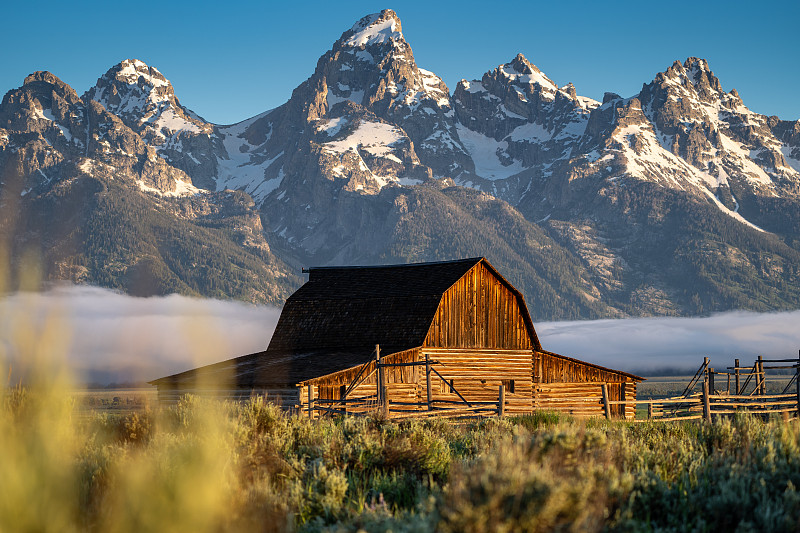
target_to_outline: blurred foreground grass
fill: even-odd
[[[0,420],[0,531],[397,531],[797,531],[800,523],[800,434],[796,423],[764,422],[748,417],[712,424],[631,424],[601,420],[580,421],[545,413],[530,417],[485,420],[460,426],[438,421],[389,422],[378,419],[311,420],[287,415],[259,398],[240,405],[188,397],[175,406],[122,413],[81,414],[76,400],[55,382],[41,380],[27,388],[13,387],[4,390]]]

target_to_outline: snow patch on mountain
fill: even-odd
[[[552,133],[546,129],[543,125],[535,123],[528,123],[517,127],[511,132],[508,138],[512,141],[517,142],[521,141],[526,142],[544,142],[549,141],[552,137]]]
[[[523,84],[532,85],[537,84],[548,91],[543,92],[543,96],[549,91],[551,94],[546,98],[554,99],[554,93],[559,90],[558,86],[543,73],[534,67],[530,73],[518,72],[510,62],[499,66],[498,68],[501,74],[510,82],[517,82]]]
[[[394,151],[393,146],[405,138],[401,130],[389,124],[378,122],[365,121],[360,123],[354,132],[343,139],[326,143],[322,145],[331,152],[342,153],[351,150],[356,151],[360,149],[378,157],[386,157]]]
[[[327,93],[326,98],[327,105],[329,109],[335,105],[341,102],[348,101],[348,100],[360,105],[363,101],[365,93],[365,90],[349,91],[349,96],[340,96],[333,93],[330,89]]]
[[[740,222],[762,233],[766,233],[766,231],[756,225],[745,219],[742,215],[738,213],[738,202],[737,205],[736,210],[731,210],[724,205],[716,196],[709,191],[704,189],[703,191],[723,213]]]
[[[281,152],[269,158],[254,152],[258,152],[258,147],[251,145],[245,137],[246,130],[257,121],[269,115],[271,110],[234,125],[218,128],[228,158],[217,157],[218,174],[216,180],[216,191],[231,190],[243,190],[252,196],[257,203],[262,202],[266,196],[279,186],[283,178],[282,162],[277,161],[285,154]],[[277,162],[280,166],[275,173],[271,168]],[[271,138],[272,129],[265,138],[265,143]],[[267,177],[267,173],[276,175],[271,178]]]
[[[800,159],[792,158],[792,149],[787,146],[783,145],[780,147],[780,151],[784,157],[788,165],[794,170],[800,174]]]
[[[186,131],[194,133],[200,133],[201,129],[195,124],[186,120],[175,113],[174,109],[170,107],[163,111],[155,122],[159,131],[166,128],[169,132]]]
[[[339,117],[321,121],[316,125],[316,132],[325,132],[330,137],[335,137],[343,127],[350,123],[347,117]]]
[[[491,180],[505,179],[525,170],[521,162],[510,158],[506,153],[508,146],[508,141],[497,141],[472,130],[458,123],[457,128],[459,138],[475,165],[475,171],[478,176]],[[506,154],[506,157],[501,159],[500,154]]]
[[[175,185],[176,187],[174,191],[167,191],[165,192],[147,185],[141,180],[136,180],[136,183],[141,191],[164,197],[174,197],[191,196],[202,193],[207,191],[198,188],[188,182],[180,180],[175,180]]]
[[[137,59],[126,60],[121,63],[121,68],[117,75],[118,79],[124,79],[132,84],[137,84],[140,77],[144,82],[152,87],[166,87],[170,86],[169,81],[154,67],[150,67],[143,62]]]

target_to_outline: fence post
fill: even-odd
[[[758,395],[762,395],[766,394],[766,390],[765,379],[763,364],[763,356],[758,356],[758,370],[760,378],[759,385],[759,390]]]
[[[499,417],[503,417],[505,413],[505,387],[501,384],[499,387],[498,413]]]
[[[709,368],[708,376],[709,380],[709,390],[711,393],[715,393],[715,381],[714,368]]]
[[[652,403],[648,403],[648,419],[652,419],[653,417],[653,405]]]
[[[386,375],[384,367],[382,365],[382,359],[380,355],[380,347],[377,343],[375,348],[376,352],[376,360],[378,379],[378,391],[379,389],[378,397],[382,413],[387,419],[389,416],[388,389],[386,383]]]
[[[308,406],[308,416],[310,419],[313,418],[312,395],[313,393],[313,387],[310,383],[308,386],[307,384]]]
[[[798,366],[796,370],[796,375],[795,379],[796,383],[796,391],[798,411],[798,417],[800,417],[800,349],[798,352]]]
[[[425,362],[426,378],[427,400],[427,407],[428,411],[432,410],[432,401],[431,378],[431,373],[429,355],[425,353]]]
[[[703,396],[702,394],[703,402],[703,415],[706,422],[711,422],[710,402],[709,395],[709,386],[708,379],[705,379],[703,386]]]
[[[739,359],[735,359],[735,393],[737,396],[740,395],[740,379],[739,374],[740,370],[739,369],[740,363]]]
[[[604,414],[606,419],[610,419],[611,417],[609,401],[608,394],[608,388],[606,383],[601,384],[602,398],[604,409]]]

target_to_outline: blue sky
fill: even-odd
[[[234,123],[286,102],[295,87],[312,73],[318,59],[359,17],[389,7],[397,12],[403,23],[403,30],[419,65],[442,76],[451,90],[460,78],[478,78],[486,71],[522,52],[560,86],[573,81],[579,94],[598,99],[608,90],[629,97],[675,60],[693,56],[706,58],[726,91],[735,87],[751,110],[792,120],[800,119],[800,39],[797,35],[800,2],[600,2],[407,2],[391,4],[365,1],[272,3],[266,2],[144,1],[130,2],[15,2],[3,6],[5,23],[0,48],[0,93],[20,86],[25,76],[36,70],[50,70],[82,94],[109,68],[125,58],[138,58],[157,68],[172,82],[180,102],[212,122]]]

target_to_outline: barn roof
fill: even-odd
[[[476,265],[482,262],[516,295],[535,348],[541,349],[522,294],[503,278],[483,257],[450,261],[380,266],[321,267],[308,269],[309,280],[287,299],[267,350],[153,381],[153,384],[176,383],[194,378],[198,371],[222,371],[226,365],[236,365],[236,375],[246,371],[247,376],[237,377],[237,386],[250,386],[238,380],[259,376],[258,383],[270,382],[295,383],[355,366],[368,360],[375,345],[379,344],[384,355],[423,346],[443,294]]]
[[[455,261],[367,267],[326,267],[309,269],[309,281],[287,300],[267,351],[304,351],[337,347],[369,349],[379,343],[386,354],[422,345],[432,322],[443,293],[484,258],[474,258]]]

